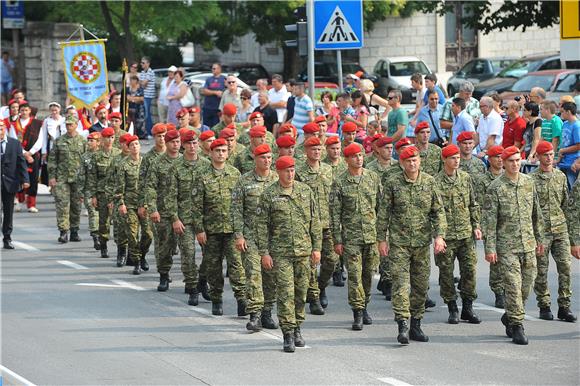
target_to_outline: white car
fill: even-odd
[[[424,76],[432,72],[426,64],[418,57],[395,57],[380,59],[374,67],[373,74],[369,77],[373,82],[375,86],[375,92],[382,97],[386,98],[390,90],[395,89],[401,89],[403,96],[402,104],[411,104],[415,102],[416,92],[411,87],[411,82],[410,77],[415,73],[420,73]]]

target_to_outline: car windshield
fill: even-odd
[[[528,72],[535,71],[537,68],[540,61],[532,61],[523,59],[525,60],[520,60],[513,63],[508,67],[501,71],[498,75],[500,77],[505,77],[520,78],[528,74]]]
[[[526,91],[530,91],[534,87],[540,87],[546,90],[550,90],[554,80],[555,75],[551,74],[552,75],[532,75],[526,76],[517,81],[512,87],[512,91],[518,91],[516,92]]]
[[[557,92],[573,92],[575,84],[576,85],[579,81],[580,83],[580,74],[570,74],[560,79],[558,84],[555,90]]]
[[[362,71],[363,70],[361,66],[355,63],[352,63],[348,64],[344,64],[342,65],[343,73],[344,75],[349,74],[354,74],[358,71]]]
[[[425,75],[429,73],[429,71],[424,63],[420,61],[409,61],[411,62],[406,62],[390,63],[389,67],[391,76],[410,76],[417,72]]]

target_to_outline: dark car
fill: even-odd
[[[559,53],[552,53],[542,55],[526,56],[521,59],[516,61],[502,71],[495,77],[482,82],[475,86],[473,97],[479,100],[484,95],[494,91],[501,93],[510,89],[517,80],[531,72],[543,70],[562,69]]]
[[[234,73],[241,80],[247,84],[251,86],[255,86],[257,79],[268,79],[270,82],[270,75],[266,69],[262,65],[255,63],[235,63],[233,64],[222,64],[222,73],[225,75],[229,73]]]
[[[543,88],[547,93],[547,99],[558,101],[560,96],[565,95],[571,95],[574,85],[580,80],[580,70],[543,70],[545,71],[531,72],[514,83],[510,90],[501,93],[500,96],[504,103],[518,96],[529,94],[532,88],[537,87]]]
[[[458,91],[461,84],[465,81],[469,81],[475,85],[481,82],[496,76],[499,72],[513,63],[517,59],[514,57],[498,57],[494,58],[477,58],[468,62],[447,81],[447,87],[448,95],[455,95]]]
[[[326,82],[338,84],[338,69],[336,63],[315,62],[315,82]],[[349,74],[354,74],[359,71],[361,71],[366,74],[365,70],[357,63],[353,62],[343,62],[342,67],[343,77],[345,77]],[[305,68],[298,74],[297,79],[304,82],[308,81],[307,68]]]

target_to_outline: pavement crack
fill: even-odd
[[[154,355],[155,359],[160,360],[165,363],[179,370],[188,375],[192,378],[195,379],[205,385],[212,385],[201,378],[199,377],[198,377],[190,372],[163,358],[159,356],[155,356]],[[154,337],[170,345],[175,347],[176,346],[172,343],[162,338],[156,336]],[[150,352],[149,354],[153,356]]]

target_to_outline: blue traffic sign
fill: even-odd
[[[8,29],[20,29],[24,28],[24,24],[25,20],[24,15],[24,1],[2,0],[1,2],[2,22],[3,28]]]
[[[354,49],[363,47],[363,21],[362,0],[345,0],[341,1],[333,0],[314,0],[314,34],[315,50],[331,50]]]

